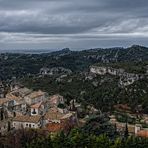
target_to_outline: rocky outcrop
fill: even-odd
[[[122,74],[126,71],[123,69],[117,69],[110,67],[106,67],[102,66],[102,67],[97,66],[94,66],[90,67],[90,72],[101,75],[109,74],[117,76],[124,75]]]
[[[119,85],[122,86],[127,86],[133,84],[134,82],[144,78],[144,77],[145,76],[136,74],[128,73],[124,73],[124,74],[120,76]]]
[[[134,82],[144,78],[144,75],[143,74],[139,74],[129,73],[125,72],[125,70],[120,68],[118,69],[115,68],[102,66],[103,67],[97,66],[91,66],[90,68],[90,72],[98,75],[104,75],[109,74],[114,76],[118,76],[120,77],[119,82],[119,86],[127,86],[133,84]]]
[[[40,70],[40,74],[43,75],[49,75],[62,74],[70,74],[73,72],[69,69],[67,69],[63,67],[55,67],[51,68],[41,68]]]
[[[96,74],[103,75],[107,74],[107,68],[105,67],[92,66],[91,68],[90,66],[90,72]]]
[[[45,75],[49,74],[50,73],[50,69],[48,68],[44,68],[46,67],[40,69],[40,74]]]

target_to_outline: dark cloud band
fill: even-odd
[[[7,0],[0,0],[0,34],[1,42],[0,40],[1,47],[7,47],[8,44],[17,47],[20,43],[27,47],[32,46],[38,45],[38,47],[42,47],[44,43],[50,47],[56,47],[69,45],[74,48],[83,47],[87,49],[88,39],[91,47],[95,44],[102,45],[101,42],[106,43],[106,47],[108,45],[117,43],[116,40],[119,40],[118,44],[122,41],[121,45],[125,45],[128,43],[141,42],[142,44],[146,44],[146,39],[148,36],[148,1],[146,0],[105,0],[76,0],[74,1],[64,0],[12,0],[14,1]],[[40,40],[40,44],[36,44],[39,42]],[[75,43],[76,40],[77,46]],[[131,40],[128,42],[126,41]]]

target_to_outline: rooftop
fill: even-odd
[[[45,119],[48,120],[48,119],[53,120],[57,120],[55,119],[60,120],[65,114],[60,113],[57,108],[52,108],[50,109],[49,109],[47,113],[45,115]]]
[[[41,117],[42,116],[31,116],[26,115],[22,116],[16,116],[13,120],[13,121],[24,122],[37,123],[40,121]]]
[[[45,95],[45,92],[38,90],[40,91],[35,91],[31,93],[28,95],[26,96],[32,99],[37,98],[35,97],[39,97]]]
[[[42,102],[39,102],[39,103],[32,105],[31,104],[31,108],[40,108],[40,107],[42,104]]]
[[[8,93],[6,96],[6,97],[9,101],[13,100],[18,101],[22,99],[22,98],[16,96],[12,94]]]
[[[21,99],[18,97],[16,97],[12,95],[9,94],[5,97],[7,98],[0,98],[0,105],[2,105],[7,102],[14,100],[17,101]]]
[[[74,114],[72,113],[67,113],[69,114],[65,114],[61,119],[65,119],[69,118]]]
[[[46,125],[46,129],[50,132],[58,132],[63,131],[61,130],[67,131],[72,128],[72,125],[68,122],[63,122],[59,123],[49,123]]]
[[[49,123],[47,126],[47,130],[50,132],[58,132],[64,129],[65,127],[63,124],[59,123]]]
[[[142,130],[138,132],[137,135],[137,136],[141,137],[148,138],[148,130]]]
[[[12,94],[19,93],[19,95],[24,96],[28,95],[29,94],[33,91],[25,87],[22,88],[20,88],[16,90],[15,89],[12,93],[11,91]]]
[[[50,101],[57,100],[60,98],[62,98],[64,97],[58,94],[50,96]]]
[[[7,100],[9,99],[4,98],[0,98],[0,105],[2,105],[10,100]]]

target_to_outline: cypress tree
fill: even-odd
[[[124,136],[126,139],[127,139],[129,135],[128,129],[128,125],[126,121],[125,131]]]

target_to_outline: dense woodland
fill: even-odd
[[[148,147],[148,139],[144,139],[136,137],[120,138],[118,137],[114,139],[111,139],[107,136],[105,134],[97,136],[97,135],[92,134],[90,135],[82,132],[78,129],[74,129],[67,135],[62,132],[56,135],[52,136],[46,133],[46,131],[36,130],[30,130],[28,131],[20,130],[15,133],[15,135],[10,134],[7,138],[1,138],[0,147],[3,148],[21,148],[19,147],[26,148],[73,148],[120,148],[144,148]]]

